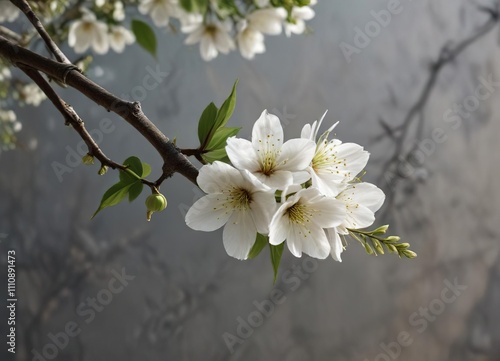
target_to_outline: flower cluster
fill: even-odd
[[[223,243],[228,254],[238,259],[247,259],[258,234],[267,236],[270,244],[276,246],[285,242],[293,255],[300,258],[303,252],[314,258],[324,259],[330,255],[339,262],[344,246],[341,237],[350,234],[352,230],[362,229],[373,224],[376,212],[383,204],[385,197],[384,192],[372,184],[363,182],[357,177],[367,164],[369,153],[358,144],[344,143],[337,139],[328,140],[336,124],[319,136],[319,129],[326,114],[318,121],[304,126],[300,138],[284,141],[283,129],[278,117],[269,113],[265,110],[254,124],[251,141],[234,137],[227,139],[226,151],[232,165],[216,161],[201,168],[197,182],[201,189],[207,194],[195,203],[186,214],[186,224],[195,230],[212,231],[224,226]]]
[[[287,36],[294,34],[302,34],[306,29],[305,21],[314,18],[314,12],[310,6],[316,4],[316,0],[286,1],[282,5],[277,5],[269,0],[241,1],[207,1],[205,6],[200,6],[187,9],[177,0],[141,0],[139,12],[150,15],[156,26],[168,26],[171,18],[179,19],[181,32],[188,34],[185,43],[189,45],[200,43],[200,55],[206,62],[214,59],[219,53],[226,54],[238,48],[242,56],[247,59],[253,59],[255,55],[265,52],[264,35],[279,35],[284,30]]]
[[[18,121],[15,113],[11,110],[4,110],[0,109],[0,152],[6,150],[13,148],[15,146],[16,138],[15,134],[19,132],[22,128],[22,124]]]
[[[103,20],[99,19],[95,13],[85,8],[80,8],[81,17],[70,25],[68,36],[68,44],[73,47],[76,53],[82,53],[86,51],[90,48],[97,54],[104,54],[108,52],[110,48],[119,53],[123,52],[125,46],[135,43],[135,37],[133,33],[123,26],[117,23],[125,18],[123,3],[119,1],[114,2],[110,6],[103,1],[96,1],[96,5]]]

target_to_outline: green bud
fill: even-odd
[[[390,253],[398,253],[397,249],[394,245],[390,244],[386,244],[386,246],[388,249]]]
[[[98,173],[101,176],[106,174],[108,170],[108,167],[104,165],[102,165],[99,170]]]
[[[93,165],[94,163],[94,157],[88,153],[86,155],[82,157],[82,160],[83,164],[88,165]]]
[[[150,221],[153,213],[163,211],[167,206],[167,201],[164,195],[160,193],[153,193],[147,198],[145,203],[147,208],[147,220]]]
[[[408,243],[400,243],[402,244],[398,244],[397,247],[397,248],[402,249],[406,249],[410,247],[410,244]]]
[[[381,235],[386,233],[389,227],[389,225],[383,225],[373,231],[372,230],[372,234],[377,235]]]
[[[403,253],[402,254],[407,258],[412,259],[417,257],[417,254],[414,252],[410,250],[405,250],[401,252]]]
[[[400,241],[400,237],[398,236],[391,236],[386,239],[386,240],[390,242],[398,242]]]
[[[380,254],[384,254],[384,251],[382,246],[380,242],[376,239],[372,239],[372,242],[376,251]]]
[[[364,243],[364,245],[366,252],[370,255],[372,255],[374,252],[372,248],[366,243]]]

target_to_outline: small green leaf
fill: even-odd
[[[156,36],[154,32],[148,24],[140,20],[134,19],[131,23],[131,28],[136,38],[138,44],[155,58],[156,58],[157,46],[157,41]]]
[[[241,128],[236,128],[222,127],[224,128],[219,128],[215,133],[210,142],[206,148],[206,149],[210,150],[214,150],[218,149],[223,148],[226,146],[227,139],[230,137],[234,136],[239,132]]]
[[[93,218],[103,209],[108,207],[113,206],[121,202],[127,194],[129,190],[133,183],[118,182],[112,186],[105,192],[103,196],[100,204],[98,208],[95,212],[92,217]]]
[[[219,161],[227,163],[231,162],[230,161],[227,155],[226,150],[225,148],[219,148],[221,149],[214,150],[209,152],[202,155],[203,159],[208,163],[212,163],[215,161]]]
[[[123,165],[128,167],[128,171],[120,171],[119,177],[121,182],[127,183],[131,183],[135,182],[142,177],[143,173],[143,164],[138,157],[132,156],[124,160]],[[133,173],[131,175],[130,171]]]
[[[184,10],[188,12],[198,12],[204,14],[206,11],[208,4],[208,0],[179,0],[179,3]]]
[[[141,181],[137,181],[131,186],[128,193],[129,195],[129,202],[131,202],[135,200],[142,192],[143,188],[143,184]]]
[[[237,79],[234,84],[230,95],[224,102],[218,112],[216,120],[214,127],[213,134],[218,129],[224,126],[232,115],[235,108],[236,102],[236,88],[238,83]]]
[[[269,245],[269,240],[268,236],[265,236],[259,233],[257,233],[256,241],[255,242],[248,256],[249,259],[252,259],[258,256],[265,247],[268,243]]]
[[[212,130],[215,124],[216,119],[218,110],[213,102],[206,107],[201,116],[199,121],[198,130],[198,134],[201,146],[207,145],[210,141],[208,137]]]
[[[150,175],[151,173],[151,167],[150,165],[146,163],[142,163],[143,172],[142,173],[141,177],[144,178]]]
[[[276,281],[278,273],[280,263],[284,248],[284,242],[277,246],[270,245],[271,256],[271,260],[274,272],[274,283],[276,283]]]

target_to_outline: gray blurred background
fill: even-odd
[[[340,121],[336,131],[339,139],[361,143],[372,155],[365,180],[375,182],[394,197],[377,219],[377,225],[390,223],[392,233],[401,235],[419,255],[415,260],[400,259],[393,255],[368,256],[359,244],[352,241],[339,264],[330,259],[317,262],[285,254],[276,286],[272,282],[272,271],[267,251],[253,261],[242,262],[229,258],[223,249],[221,231],[207,233],[191,231],[184,223],[184,214],[201,192],[179,175],[162,185],[170,206],[147,223],[142,195],[134,204],[124,203],[106,210],[90,221],[103,192],[118,178],[113,170],[103,177],[97,176],[98,166],[75,166],[59,180],[53,169],[53,162],[66,163],[66,157],[81,141],[47,101],[39,108],[24,107],[18,111],[24,127],[19,139],[26,147],[0,155],[0,233],[8,234],[0,244],[2,259],[9,248],[17,251],[18,310],[18,348],[15,360],[31,360],[45,349],[53,360],[360,360],[500,360],[500,276],[498,234],[500,194],[498,187],[500,143],[500,93],[495,85],[488,99],[471,100],[484,79],[500,80],[499,26],[492,27],[440,70],[402,145],[406,152],[441,128],[447,140],[433,144],[423,158],[396,182],[388,181],[385,166],[392,156],[399,137],[385,128],[400,125],[416,103],[443,49],[471,36],[488,21],[489,14],[478,9],[478,2],[450,0],[401,1],[402,10],[348,63],[339,46],[342,42],[353,44],[356,26],[362,28],[374,18],[369,12],[387,9],[387,0],[321,1],[315,8],[317,17],[309,23],[314,32],[306,36],[266,37],[267,52],[249,63],[234,53],[204,64],[196,48],[182,45],[183,37],[158,29],[159,50],[158,63],[137,46],[129,47],[123,55],[110,54],[97,58],[88,76],[119,96],[129,97],[142,82],[149,66],[169,72],[168,77],[142,99],[143,111],[171,138],[176,137],[180,147],[196,147],[197,119],[210,100],[220,104],[229,92],[235,78],[239,78],[237,107],[230,126],[243,126],[242,136],[250,136],[252,125],[264,108],[281,116],[287,137],[297,137],[303,124],[315,120],[328,108],[327,124]],[[112,159],[120,161],[134,154],[153,166],[153,179],[158,176],[162,161],[151,146],[123,121],[69,89],[59,92],[74,106],[90,130],[98,130],[102,118],[112,119],[115,128],[103,135],[102,148]],[[77,312],[79,304],[101,293],[122,269],[135,278],[90,320]],[[228,348],[223,335],[238,335],[238,325],[255,315],[257,305],[280,291],[282,302],[245,338]],[[80,333],[51,355],[49,334],[63,333],[68,324],[77,325]],[[465,101],[473,111],[459,123],[446,121],[451,109]],[[5,297],[1,296],[1,331],[6,331]],[[6,285],[5,273],[2,269],[0,280]],[[464,287],[449,289],[454,282]]]

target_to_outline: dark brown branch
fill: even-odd
[[[131,103],[112,94],[87,78],[77,70],[74,66],[60,63],[42,56],[15,44],[0,35],[0,55],[16,66],[24,65],[37,70],[62,83],[71,86],[86,96],[97,104],[101,105],[109,111],[113,111],[124,119],[130,124],[152,144],[164,160],[163,172],[169,177],[178,172],[195,184],[198,171],[177,148],[145,115],[141,109],[140,103],[136,102]]]
[[[59,62],[67,64],[71,64],[71,63],[55,43],[45,29],[39,19],[33,11],[27,1],[23,0],[12,0],[10,1],[22,11],[35,28],[46,45],[51,52]]]

